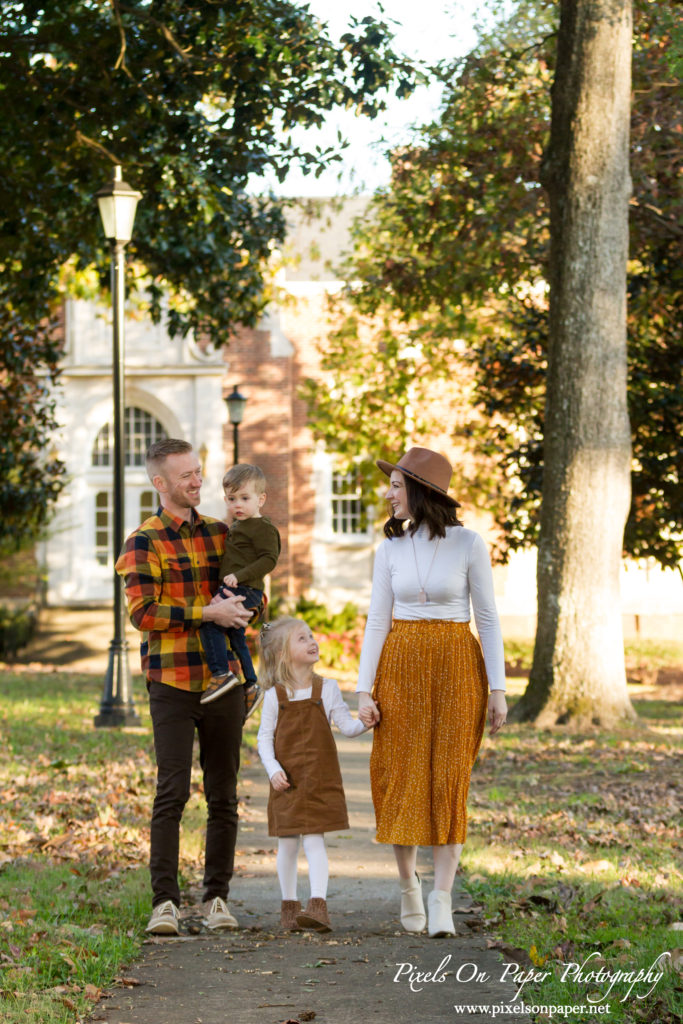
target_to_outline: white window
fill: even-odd
[[[111,563],[113,539],[112,534],[113,525],[112,492],[108,489],[98,491],[95,495],[95,556],[99,565],[107,566]],[[147,519],[156,513],[159,506],[159,496],[156,490],[133,487],[126,490],[126,513],[129,505],[133,505],[126,517],[126,532],[130,532]]]
[[[334,535],[349,536],[366,535],[368,528],[367,511],[362,500],[360,481],[357,473],[351,471],[346,473],[332,472],[331,495],[332,528]]]
[[[112,551],[112,524],[111,491],[103,490],[96,493],[95,498],[95,554],[98,564],[106,566],[110,562]]]
[[[139,521],[142,523],[151,516],[155,514],[159,505],[159,498],[158,493],[154,490],[144,490],[140,493],[139,502]]]
[[[140,469],[144,467],[147,448],[153,443],[166,437],[167,433],[161,423],[145,410],[132,406],[125,409],[124,422],[125,466],[129,468],[126,474],[125,495],[125,533],[130,532],[157,510],[159,502],[157,492],[142,483],[145,473],[140,480]],[[113,539],[113,508],[112,487],[103,483],[110,474],[98,474],[101,482],[95,493],[94,524],[94,541],[95,557],[98,564],[105,567],[111,566]],[[113,429],[111,423],[105,423],[99,431],[92,448],[91,459],[92,467],[105,468],[113,465]],[[133,473],[133,480],[129,479],[129,473]]]
[[[161,423],[145,410],[131,406],[125,409],[124,422],[125,466],[141,466],[145,465],[145,454],[150,445],[166,437],[167,434]],[[92,466],[111,466],[113,458],[113,425],[107,422],[100,430],[95,440],[92,452]]]

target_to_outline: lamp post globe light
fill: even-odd
[[[105,234],[111,249],[111,283],[113,314],[113,398],[114,420],[113,470],[113,557],[116,562],[124,541],[124,492],[125,450],[124,427],[124,347],[125,247],[131,238],[137,203],[142,195],[122,180],[121,167],[117,165],[114,170],[113,179],[96,193],[97,200]],[[108,664],[99,711],[94,720],[95,728],[140,724],[133,700],[131,675],[128,660],[128,648],[125,636],[125,604],[122,579],[114,571],[114,635],[110,644]]]
[[[247,398],[240,393],[236,384],[232,391],[225,399],[228,408],[229,420],[233,427],[233,465],[239,463],[239,447],[238,436],[239,426],[243,419]]]

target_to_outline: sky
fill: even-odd
[[[330,115],[324,130],[308,130],[305,136],[312,145],[333,143],[338,128],[351,144],[346,150],[340,178],[339,166],[317,178],[294,169],[282,186],[275,180],[267,183],[278,194],[300,196],[324,196],[372,191],[389,181],[389,164],[382,151],[407,139],[412,124],[429,121],[439,108],[440,89],[434,85],[420,88],[407,100],[390,99],[388,111],[373,120],[342,111]],[[481,14],[482,0],[384,0],[384,16],[378,9],[376,0],[308,0],[312,13],[329,26],[332,38],[336,40],[347,30],[351,15],[359,19],[369,15],[396,22],[394,48],[414,59],[431,62],[463,55],[471,49],[475,41],[474,21],[477,13]]]

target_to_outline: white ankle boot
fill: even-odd
[[[422,894],[420,878],[416,874],[410,879],[399,879],[401,891],[401,922],[404,929],[409,932],[420,932],[424,929],[426,922],[426,917]]]
[[[428,933],[430,937],[439,937],[456,935],[452,914],[451,893],[447,891],[434,889],[429,895],[428,902],[429,919],[428,924]]]

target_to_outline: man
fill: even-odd
[[[245,627],[253,613],[244,610],[242,596],[211,600],[220,583],[219,570],[227,529],[225,523],[198,514],[202,478],[199,460],[188,442],[169,438],[152,445],[146,455],[147,474],[160,496],[161,509],[128,537],[115,569],[124,578],[129,614],[134,626],[148,635],[141,642],[142,669],[146,676],[157,766],[157,785],[152,814],[150,841],[150,869],[154,908],[146,930],[154,934],[179,934],[178,920],[180,899],[178,871],[180,821],[190,793],[194,732],[198,732],[200,761],[208,810],[203,897],[207,925],[212,928],[239,927],[226,902],[233,869],[238,817],[236,789],[245,706],[242,686],[209,705],[199,701],[210,678],[198,634],[199,625],[210,620],[223,627]],[[239,672],[239,665],[233,657],[232,671]]]

